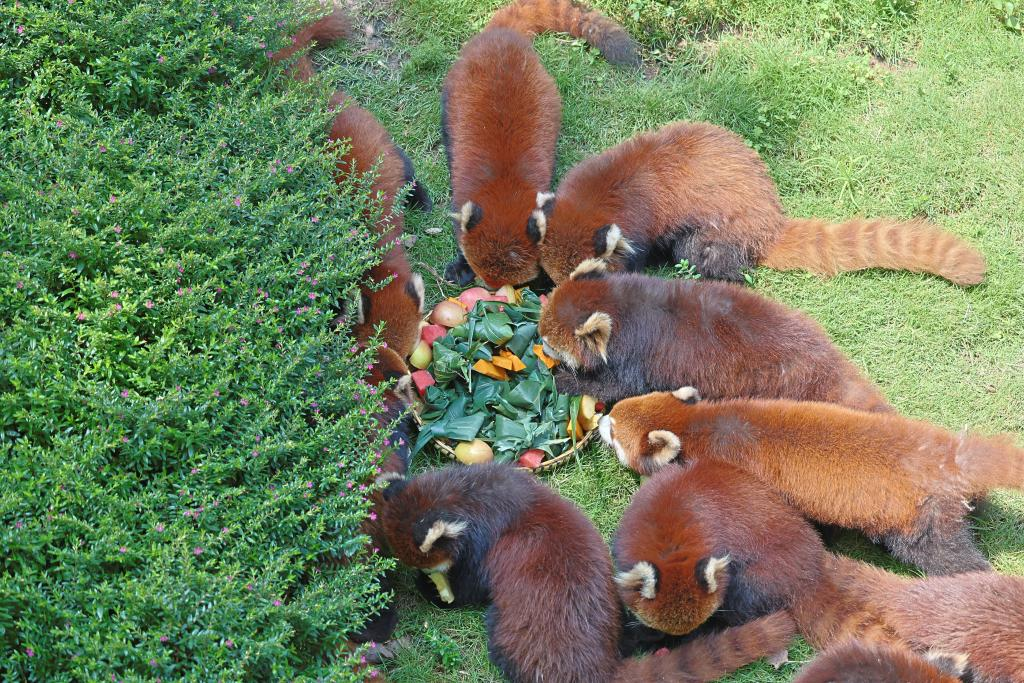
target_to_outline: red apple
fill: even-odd
[[[440,325],[434,324],[426,325],[420,330],[421,338],[426,344],[432,347],[434,341],[446,335],[448,331],[447,329]]]
[[[467,310],[472,310],[478,300],[487,300],[491,293],[481,287],[474,287],[464,291],[459,295],[458,300],[465,306]]]
[[[418,370],[411,373],[412,380],[421,398],[424,396],[428,387],[436,384],[436,382],[432,375],[427,370]]]
[[[545,452],[539,449],[530,449],[525,451],[519,456],[517,464],[521,467],[532,469],[534,469],[540,465],[546,456]]]

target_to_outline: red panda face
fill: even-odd
[[[404,359],[411,353],[419,339],[419,333],[424,304],[424,286],[420,274],[399,271],[393,271],[384,263],[370,271],[370,279],[378,282],[394,274],[393,280],[381,289],[374,291],[368,287],[361,288],[360,297],[357,307],[357,323],[353,330],[356,340],[365,341],[374,335],[378,326],[383,323],[382,341]]]
[[[655,392],[644,396],[627,398],[616,403],[610,413],[600,419],[599,432],[605,444],[613,450],[621,463],[626,467],[643,476],[649,476],[682,456],[682,443],[676,431],[680,429],[680,417],[685,418],[685,406],[698,402],[700,394],[692,387],[684,387],[673,392]]]
[[[559,284],[568,279],[575,269],[586,260],[595,258],[605,261],[609,271],[622,270],[628,257],[634,250],[616,223],[609,217],[602,216],[599,210],[568,199],[547,199],[551,195],[538,195],[538,205],[531,216],[528,229],[539,244],[539,255],[541,267],[555,283]]]
[[[638,561],[627,569],[618,573],[615,580],[624,603],[646,626],[671,635],[685,635],[704,623],[716,611],[723,601],[729,579],[728,571],[729,557],[699,557],[682,549],[674,549],[658,558]]]
[[[365,381],[376,387],[393,380],[394,384],[387,390],[386,398],[393,398],[405,407],[411,406],[415,401],[415,396],[408,367],[402,358],[390,347],[378,348],[377,357]]]
[[[491,289],[496,289],[506,284],[519,285],[531,282],[540,275],[537,246],[530,238],[523,227],[529,211],[528,205],[519,211],[508,211],[507,207],[497,204],[486,213],[479,204],[469,201],[451,216],[456,224],[456,232],[464,257],[476,275]]]
[[[604,279],[570,279],[553,291],[547,304],[542,310],[539,328],[543,341],[545,354],[563,363],[571,370],[591,370],[607,363],[609,343],[615,331],[614,310],[607,299],[608,287]]]
[[[409,567],[421,569],[430,573],[442,573],[447,571],[458,558],[458,540],[468,527],[468,522],[457,518],[439,505],[436,494],[425,491],[418,479],[409,480],[399,479],[390,485],[384,494],[385,504],[381,515],[385,536],[395,558]]]

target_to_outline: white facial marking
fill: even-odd
[[[627,453],[618,440],[613,437],[612,432],[615,422],[614,418],[608,415],[604,415],[599,421],[599,433],[604,443],[613,449],[616,454],[617,458],[622,465],[628,468],[630,464]]]

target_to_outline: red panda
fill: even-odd
[[[811,219],[790,219],[785,216],[776,189],[761,158],[739,136],[723,128],[706,123],[674,122],[654,131],[644,132],[573,167],[560,183],[554,196],[540,195],[527,229],[538,236],[541,267],[554,282],[560,283],[587,258],[605,258],[614,270],[641,270],[645,265],[670,258],[673,263],[685,259],[704,277],[742,282],[744,269],[760,264],[779,269],[804,269],[826,275],[875,267],[934,273],[964,286],[981,283],[986,269],[983,257],[963,240],[924,221],[897,222],[890,219],[856,219],[837,224]]]
[[[370,192],[381,201],[376,230],[380,236],[378,247],[389,248],[381,262],[367,273],[368,282],[361,286],[354,335],[363,342],[373,335],[378,325],[384,323],[382,339],[404,359],[410,354],[419,338],[420,323],[424,307],[424,289],[421,275],[412,272],[404,248],[399,241],[404,227],[403,215],[395,203],[403,187],[411,182],[413,190],[408,202],[426,210],[430,209],[431,203],[425,187],[415,179],[411,163],[377,119],[369,112],[355,104],[341,91],[332,96],[330,104],[332,110],[340,109],[331,126],[328,138],[341,144],[344,150],[338,161],[338,179],[360,174],[373,173]],[[382,288],[376,289],[378,284],[388,278],[393,278]]]
[[[666,634],[686,635],[715,615],[731,626],[792,607],[795,595],[817,581],[823,548],[816,532],[806,521],[778,502],[774,494],[762,484],[731,465],[710,461],[697,461],[659,471],[638,489],[621,519],[612,544],[620,596],[628,609],[645,625]]]
[[[561,100],[553,78],[544,69],[532,46],[531,35],[545,30],[562,31],[584,39],[601,51],[612,64],[637,64],[636,45],[619,25],[597,12],[569,0],[518,0],[496,12],[488,26],[464,46],[444,82],[441,101],[442,133],[451,179],[454,231],[458,249],[456,257],[447,267],[444,277],[463,286],[478,277],[491,288],[530,282],[540,275],[536,242],[524,228],[539,197],[549,192],[554,167],[556,142],[561,122]]]
[[[404,186],[411,188],[405,204],[429,211],[433,205],[426,187],[416,179],[411,161],[380,122],[368,111],[357,104],[343,92],[337,91],[329,102],[330,110],[338,112],[331,124],[328,137],[343,149],[337,163],[339,181],[354,175],[373,174],[369,192],[380,201],[380,216],[375,227],[380,237],[377,246],[388,249],[382,262],[368,271],[366,283],[361,286],[354,334],[358,340],[365,341],[374,334],[379,324],[384,323],[383,341],[403,358],[410,354],[419,338],[419,323],[423,312],[424,296],[422,278],[411,270],[404,249],[398,241],[402,234],[404,220],[396,202]],[[309,25],[293,37],[291,45],[273,55],[273,61],[283,61],[313,43],[325,45],[352,35],[351,18],[340,8],[329,15]],[[306,81],[313,73],[312,62],[303,54],[292,68],[293,77]],[[389,277],[390,282],[382,288],[376,287]]]
[[[829,649],[800,670],[792,683],[961,683],[963,675],[969,675],[968,664],[966,656],[932,652],[923,657],[906,649],[884,645],[869,645],[856,641],[852,641]]]
[[[976,546],[965,517],[972,501],[999,487],[1024,489],[1024,450],[1014,446],[1009,436],[990,438],[966,433],[954,434],[936,425],[890,413],[869,413],[827,403],[742,399],[698,403],[699,395],[691,386],[672,392],[660,392],[622,400],[600,421],[599,432],[624,465],[641,474],[650,474],[678,458],[723,461],[752,474],[814,522],[856,529],[885,544],[899,560],[914,564],[931,575],[990,569],[989,563]]]
[[[381,483],[404,477],[410,465],[411,447],[415,440],[418,428],[409,409],[415,400],[408,368],[402,358],[391,348],[379,348],[377,357],[364,380],[370,385],[379,388],[392,383],[384,389],[382,411],[374,416],[380,431],[390,431],[382,450],[372,456],[378,462],[376,480]],[[392,600],[355,633],[349,634],[349,639],[359,643],[371,642],[382,643],[389,639],[397,626],[398,611]],[[383,499],[381,490],[374,490],[370,497],[372,514],[361,523],[359,532],[369,537],[368,547],[383,553],[387,546],[380,520]],[[393,583],[393,572],[387,572],[378,579],[381,592],[391,591]]]
[[[629,609],[644,623],[669,633],[681,633],[715,614],[736,624],[781,606],[791,613],[809,644],[820,649],[852,639],[908,648],[918,653],[936,651],[967,656],[974,681],[1024,681],[1024,577],[977,571],[955,575],[911,579],[824,551],[820,538],[794,508],[752,476],[726,463],[697,459],[683,466],[662,469],[641,486],[622,518],[613,546],[620,595]]]
[[[383,528],[394,556],[405,565],[419,570],[416,582],[423,595],[435,605],[452,607],[478,603],[491,603],[486,616],[490,659],[511,682],[600,683],[610,681],[709,681],[765,655],[785,649],[792,635],[792,620],[783,613],[686,644],[664,655],[624,661],[619,649],[623,613],[617,599],[607,547],[591,522],[574,506],[529,474],[506,463],[465,466],[452,466],[393,483],[384,492]]]
[[[878,389],[833,345],[822,328],[808,316],[740,286],[714,281],[666,280],[632,273],[604,276],[601,262],[589,261],[577,268],[576,275],[557,287],[542,310],[539,328],[547,355],[562,362],[554,374],[559,393],[587,394],[606,402],[692,384],[708,398],[762,397],[832,402],[863,410],[883,411],[892,410]]]
[[[826,553],[820,585],[803,593],[791,611],[809,643],[819,648],[853,638],[898,645],[922,653],[933,651],[962,654],[969,662],[971,679],[977,683],[1016,683],[1024,679],[1024,577],[977,571],[950,576],[919,578],[903,577],[855,560]]]

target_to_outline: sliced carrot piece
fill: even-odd
[[[499,355],[511,365],[508,369],[517,372],[523,370],[527,367],[525,365],[521,359],[508,349],[503,349]]]
[[[559,361],[550,358],[543,353],[543,346],[539,344],[532,346],[535,356],[541,361],[550,369],[559,363]]]
[[[509,371],[513,370],[513,364],[510,358],[504,355],[504,351],[497,355],[492,357],[492,364],[498,367]]]
[[[492,362],[481,359],[476,361],[472,367],[472,369],[481,374],[499,380],[508,380],[508,374],[506,370],[493,364]]]

